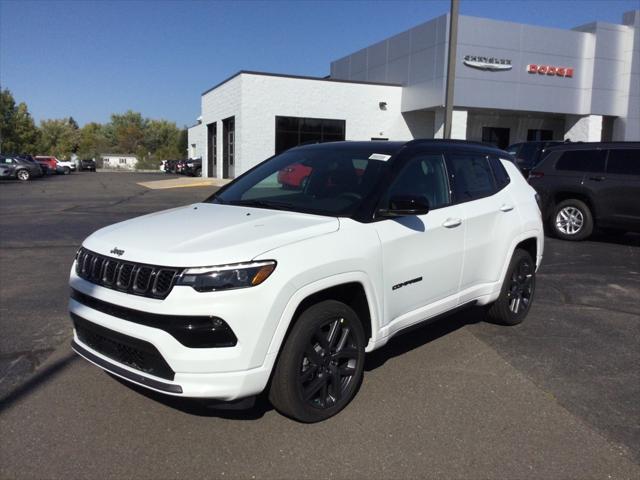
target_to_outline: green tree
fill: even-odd
[[[40,136],[38,144],[38,150],[40,154],[54,155],[61,159],[66,159],[70,158],[71,154],[78,151],[80,138],[80,132],[74,120],[70,117],[63,119],[58,119],[42,120],[40,127]]]
[[[34,153],[38,136],[38,131],[25,103],[16,104],[12,94],[8,89],[0,91],[0,152],[11,153]]]
[[[95,122],[89,122],[80,129],[79,137],[78,154],[81,158],[93,158],[98,159],[102,153],[108,153],[112,150],[112,146],[109,141],[105,132],[105,126]]]
[[[178,142],[178,148],[179,154],[178,158],[183,158],[188,155],[188,129],[183,127],[180,131],[180,134]]]
[[[149,120],[146,127],[145,136],[145,147],[156,156],[161,149],[170,155],[174,155],[178,148],[180,132],[175,123],[164,120]]]
[[[115,114],[111,115],[111,121],[106,130],[107,137],[110,143],[118,153],[137,153],[141,147],[144,147],[145,137],[145,131],[149,120],[144,119],[140,113],[129,110],[123,114]]]

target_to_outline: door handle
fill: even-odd
[[[462,224],[462,219],[458,218],[447,218],[442,225],[443,227],[448,228],[453,228],[458,226]]]
[[[500,207],[500,211],[504,212],[508,212],[513,210],[514,208],[512,205],[504,204]]]
[[[588,178],[590,179],[588,180],[599,181],[597,182],[604,181],[606,177],[602,176],[593,176]]]

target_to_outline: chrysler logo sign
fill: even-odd
[[[512,69],[511,59],[502,59],[493,57],[466,55],[463,60],[463,63],[467,66],[478,69],[488,71],[506,71]]]

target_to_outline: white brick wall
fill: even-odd
[[[201,110],[203,130],[203,145],[202,149],[203,167],[203,176],[209,176],[207,157],[207,125],[215,122],[217,126],[217,171],[215,176],[222,178],[222,160],[223,146],[222,137],[223,133],[222,120],[235,116],[235,152],[236,162],[235,169],[236,175],[244,171],[238,169],[237,161],[242,158],[243,147],[242,143],[243,131],[242,126],[241,99],[242,95],[241,88],[244,75],[239,75],[202,96],[201,101]]]
[[[218,129],[218,176],[222,177],[222,120],[235,115],[236,145],[236,159],[235,172],[236,176],[269,157],[275,153],[275,116],[309,117],[346,120],[345,140],[369,140],[374,137],[383,137],[392,140],[409,140],[414,138],[401,112],[402,87],[393,86],[362,84],[282,77],[243,73],[202,97],[203,153],[203,164],[206,164],[206,125],[215,121]],[[379,102],[387,102],[386,110],[380,110]]]
[[[188,128],[188,151],[184,152],[188,158],[196,158],[201,157],[204,161],[204,156],[206,144],[206,126],[203,124],[198,124]]]

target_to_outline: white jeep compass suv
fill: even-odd
[[[281,413],[303,422],[321,421],[337,413],[352,400],[362,380],[365,354],[385,345],[390,338],[408,328],[464,306],[486,306],[492,320],[513,326],[525,319],[534,296],[535,273],[543,255],[543,227],[535,193],[503,151],[470,142],[417,140],[408,142],[337,142],[296,147],[265,161],[200,203],[155,213],[106,227],[88,237],[78,252],[70,276],[71,296],[69,307],[74,326],[73,349],[87,360],[126,380],[165,394],[230,401],[256,395],[268,388],[269,399]]]

